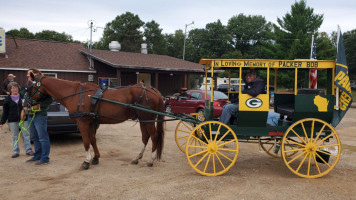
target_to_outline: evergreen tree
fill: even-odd
[[[126,12],[126,13],[116,17],[114,20],[106,24],[104,31],[103,36],[99,42],[95,44],[95,48],[104,49],[108,49],[109,43],[112,41],[118,41],[121,45],[121,50],[127,52],[140,52],[143,35],[139,29],[144,25],[144,22],[140,19],[138,15],[134,15],[134,14],[130,12]]]

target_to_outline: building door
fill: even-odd
[[[137,82],[138,84],[140,80],[144,80],[145,85],[147,86],[151,86],[151,74],[149,73],[140,73],[138,74],[137,75]]]

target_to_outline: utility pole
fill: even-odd
[[[88,21],[90,28],[90,38],[89,45],[90,57],[89,62],[90,64],[90,68],[88,69],[94,69],[92,57],[92,38],[93,26],[94,22],[95,21],[92,20]]]

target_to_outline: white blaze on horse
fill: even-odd
[[[100,154],[96,142],[96,130],[99,124],[111,124],[120,123],[130,119],[135,119],[139,120],[143,144],[139,153],[135,159],[130,163],[137,164],[142,157],[149,139],[151,137],[152,145],[152,153],[151,160],[146,164],[151,167],[154,161],[161,158],[164,141],[164,130],[163,126],[164,116],[136,109],[106,101],[100,100],[101,98],[123,103],[129,105],[137,105],[155,111],[164,112],[164,108],[163,97],[157,89],[141,85],[136,85],[112,89],[108,89],[104,90],[100,89],[98,85],[91,83],[81,83],[43,76],[35,76],[31,72],[31,78],[32,82],[29,82],[29,87],[26,93],[27,98],[32,104],[39,103],[42,95],[48,95],[58,102],[65,106],[73,120],[77,122],[79,130],[81,134],[86,154],[86,159],[81,166],[82,169],[88,169],[90,161],[94,165],[99,163]],[[94,156],[91,161],[90,147],[90,143],[94,151]],[[91,98],[94,96],[98,98]]]

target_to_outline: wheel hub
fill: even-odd
[[[313,143],[308,143],[305,148],[306,148],[306,152],[310,154],[311,155],[312,155],[316,153],[316,149],[317,149],[315,144]]]
[[[208,152],[212,154],[217,152],[218,151],[218,147],[217,144],[213,143],[211,143],[207,145],[207,148]]]

